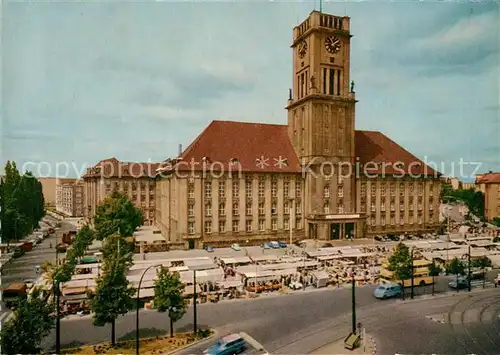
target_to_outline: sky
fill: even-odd
[[[4,1],[2,15],[2,107],[0,156],[3,164],[8,159],[40,176],[59,175],[80,176],[87,166],[112,156],[123,161],[160,161],[177,155],[179,143],[186,147],[214,119],[287,124],[286,102],[292,82],[292,30],[319,4],[314,2],[165,2],[14,2]],[[353,1],[323,3],[323,12],[351,17],[351,78],[356,83],[356,128],[382,132],[420,158],[437,164],[441,173],[468,179],[475,172],[500,171],[500,14],[498,2]]]

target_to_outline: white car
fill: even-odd
[[[239,245],[239,244],[236,243],[231,245],[231,249],[235,250],[236,251],[240,251],[241,249]]]

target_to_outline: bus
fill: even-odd
[[[424,259],[418,260],[413,260],[413,286],[424,286],[433,284],[433,277],[429,275],[429,268],[432,262]],[[406,287],[411,287],[412,283],[411,278],[402,281],[398,280],[394,277],[393,272],[388,269],[388,263],[383,263],[380,274],[380,280],[384,283],[397,283]]]

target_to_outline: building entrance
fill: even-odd
[[[354,223],[346,223],[345,226],[345,238],[354,238]]]
[[[330,223],[330,240],[337,240],[341,239],[340,232],[341,234],[341,224],[336,223],[332,223],[331,225]]]

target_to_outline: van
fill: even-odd
[[[246,348],[246,341],[242,338],[240,334],[235,333],[226,336],[222,338],[215,344],[206,350],[205,349],[204,354],[211,355],[230,355],[242,353]]]
[[[398,284],[385,284],[383,285],[379,285],[374,291],[373,296],[378,299],[386,299],[396,297],[400,297],[402,293],[402,287]]]

